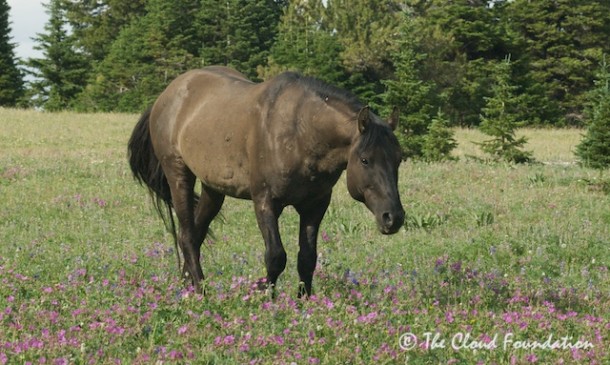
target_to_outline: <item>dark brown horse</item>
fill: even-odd
[[[401,152],[393,131],[398,121],[398,111],[393,112],[387,124],[348,93],[318,80],[293,73],[284,73],[264,83],[253,83],[234,70],[222,67],[209,67],[188,72],[175,79],[143,115],[135,127],[128,146],[130,166],[135,177],[148,187],[156,201],[157,208],[167,222],[184,255],[183,276],[190,279],[198,292],[204,278],[200,263],[200,249],[211,222],[220,210],[226,195],[253,200],[257,221],[266,245],[265,260],[268,284],[274,285],[285,268],[286,256],[278,230],[278,218],[286,206],[293,205],[300,216],[298,270],[302,284],[299,295],[311,294],[312,279],[317,259],[317,239],[319,227],[331,199],[332,190],[343,170],[347,170],[347,184],[350,196],[364,203],[375,216],[379,230],[384,234],[396,233],[403,224],[404,216],[397,185]],[[202,185],[200,197],[193,191],[197,179]],[[180,230],[177,236],[172,211],[177,215]]]

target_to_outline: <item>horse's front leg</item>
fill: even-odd
[[[279,275],[285,270],[287,258],[281,239],[279,232],[278,219],[284,207],[271,199],[268,193],[265,193],[260,196],[254,198],[255,211],[259,228],[264,239],[266,248],[265,255],[265,263],[267,271],[267,284],[273,291]]]
[[[300,249],[298,255],[298,271],[302,285],[299,286],[299,298],[305,295],[310,296],[312,293],[312,285],[313,275],[317,261],[317,239],[320,224],[328,207],[330,202],[331,195],[330,193],[318,199],[309,201],[295,207],[300,215],[300,224],[299,243]]]

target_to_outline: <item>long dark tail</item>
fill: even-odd
[[[180,261],[177,244],[177,233],[173,213],[173,206],[169,184],[159,161],[154,152],[151,140],[149,122],[151,107],[143,113],[135,127],[128,143],[128,157],[130,166],[135,179],[141,184],[147,187],[153,200],[154,206],[162,219],[168,231],[172,234],[178,259],[178,265],[180,270]]]

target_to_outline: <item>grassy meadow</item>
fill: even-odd
[[[595,184],[600,173],[577,166],[572,152],[580,137],[580,130],[521,130],[530,140],[527,147],[541,163],[520,166],[476,162],[466,156],[481,156],[473,142],[484,138],[475,130],[456,130],[458,162],[433,164],[406,162],[401,168],[400,189],[407,216],[405,228],[391,237],[378,234],[371,213],[349,197],[343,179],[337,184],[332,203],[321,228],[318,266],[314,280],[314,296],[308,300],[297,300],[298,278],[296,268],[298,216],[289,207],[280,220],[289,265],[279,281],[277,299],[253,289],[257,280],[265,276],[262,238],[257,228],[251,202],[227,198],[220,218],[213,223],[214,237],[208,239],[202,252],[207,294],[203,297],[184,287],[179,278],[173,243],[153,209],[146,191],[133,180],[126,161],[126,144],[138,115],[53,113],[0,109],[0,364],[507,364],[610,364],[610,196]]]

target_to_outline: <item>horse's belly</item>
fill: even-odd
[[[247,161],[246,149],[247,137],[242,133],[232,133],[228,128],[223,134],[219,130],[207,131],[199,129],[200,130],[185,130],[180,147],[182,156],[187,165],[196,176],[201,180],[203,184],[222,194],[238,198],[250,199],[249,165]]]
[[[220,169],[220,175],[216,177],[207,177],[201,178],[204,185],[209,187],[218,192],[232,197],[244,199],[251,199],[250,189],[249,184],[245,184],[243,179],[236,177],[234,172],[231,168]]]
[[[204,185],[211,188],[216,191],[229,196],[245,199],[250,199],[250,186],[248,176],[244,169],[243,163],[238,161],[232,161],[224,159],[214,160],[213,158],[202,161],[194,161],[190,163],[186,161],[188,165],[196,176],[201,180]]]

